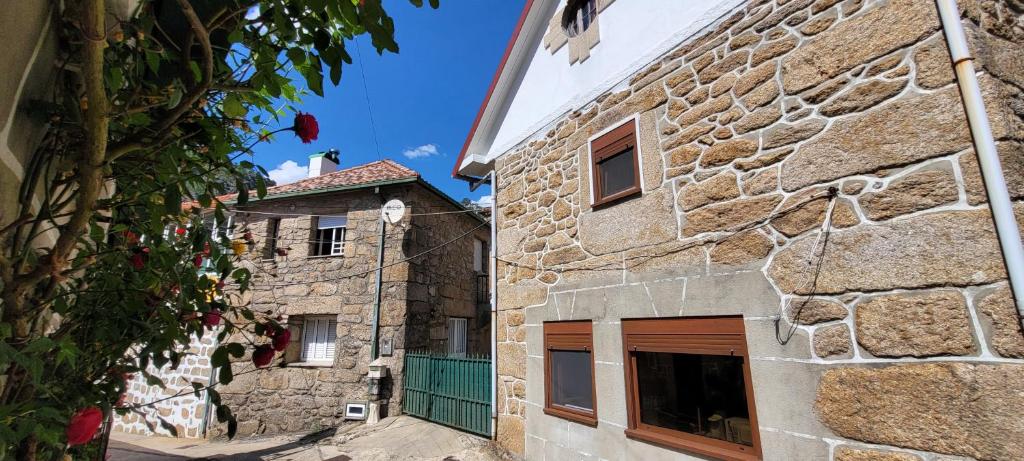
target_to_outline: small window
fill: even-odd
[[[268,218],[266,224],[266,234],[262,257],[265,259],[273,259],[275,256],[277,245],[280,223],[280,218]]]
[[[465,356],[467,351],[467,318],[448,318],[448,354],[456,356]]]
[[[302,352],[301,359],[305,362],[333,362],[335,350],[337,322],[335,316],[311,316],[306,318],[303,325]]]
[[[544,413],[593,426],[597,425],[597,412],[594,381],[594,366],[592,352],[592,323],[588,321],[575,321],[571,322],[544,322],[545,409]]]
[[[594,197],[593,204],[598,205],[610,202],[639,193],[641,189],[640,185],[639,164],[635,131],[635,121],[631,120],[590,142],[591,155],[591,172]]]
[[[323,256],[342,255],[344,250],[344,245],[347,222],[347,216],[319,216],[314,219],[316,224],[310,254],[312,256]]]
[[[563,14],[561,24],[563,29],[567,36],[571,37],[575,37],[581,34],[590,27],[597,17],[596,0],[569,0]]]
[[[760,459],[760,446],[742,317],[708,318],[622,320],[622,326],[626,358],[627,414],[627,436],[705,455],[730,459]]]
[[[217,239],[222,239],[224,238],[229,239],[233,238],[235,222],[234,221],[234,214],[228,214],[225,218],[225,222],[216,222],[216,233],[213,237]]]
[[[474,271],[478,274],[482,274],[487,272],[487,265],[485,254],[487,251],[488,247],[486,242],[482,240],[474,238],[473,241],[473,247],[474,253],[473,258],[473,265]]]

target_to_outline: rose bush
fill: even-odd
[[[274,133],[289,125],[279,119],[297,111],[293,105],[309,94],[322,95],[325,75],[334,85],[340,81],[343,65],[352,62],[346,49],[354,37],[365,34],[378,52],[397,52],[393,22],[377,0],[139,0],[128,14],[119,0],[65,0],[50,18],[61,66],[48,100],[31,102],[35,117],[46,122],[47,131],[27,166],[18,198],[21,208],[0,217],[0,445],[0,459],[28,460],[88,456],[97,423],[113,413],[138,412],[151,419],[159,416],[141,411],[153,402],[125,403],[128,373],[152,386],[164,385],[152,370],[181,363],[192,337],[215,333],[220,341],[210,360],[217,370],[215,384],[195,383],[196,396],[207,391],[218,418],[232,435],[236,426],[230,409],[221,404],[215,385],[233,380],[231,360],[241,360],[249,349],[273,360],[275,348],[267,335],[238,335],[242,330],[281,330],[275,320],[233,303],[223,293],[247,291],[255,275],[238,265],[229,240],[216,232],[208,217],[225,223],[225,207],[216,197],[236,190],[239,205],[265,193],[265,170],[256,164],[249,149],[256,142],[272,142]],[[305,143],[316,140],[320,128],[313,117],[302,113],[290,126]],[[155,420],[170,432],[174,427]]]

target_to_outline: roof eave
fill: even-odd
[[[263,202],[285,198],[291,198],[304,196],[362,189],[381,186],[409,183],[418,181],[420,178],[418,175],[405,178],[377,181],[359,184],[335,186],[297,191],[287,192],[266,196],[262,199],[258,198],[252,198],[247,203]],[[222,202],[226,205],[233,205],[237,203],[237,200],[229,200]]]
[[[504,92],[508,90],[501,83],[510,81],[511,72],[518,69],[518,65],[508,66],[509,60],[517,49],[517,46],[525,46],[520,39],[525,39],[529,34],[522,34],[524,27],[528,22],[535,23],[540,20],[538,14],[530,18],[530,13],[535,6],[543,6],[551,2],[551,0],[527,0],[511,37],[507,45],[502,58],[480,107],[452,170],[452,177],[456,178],[469,174],[462,171],[465,158],[475,138],[488,110],[492,103],[504,100]],[[494,98],[497,90],[498,98]],[[523,54],[519,53],[517,57]]]

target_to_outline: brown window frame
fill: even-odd
[[[593,206],[599,206],[631,196],[642,192],[640,176],[640,156],[636,133],[636,119],[633,118],[590,141],[590,161],[591,179],[593,186]],[[598,170],[598,165],[602,161],[623,153],[628,149],[632,149],[634,178],[633,186],[622,191],[606,196],[602,196],[601,177]]]
[[[597,402],[593,342],[593,327],[590,320],[584,321],[569,321],[547,322],[543,323],[544,347],[544,375],[545,397],[544,413],[550,415],[591,426],[597,426]],[[551,351],[585,351],[590,353],[591,385],[591,396],[594,408],[589,412],[552,404],[552,388]]]
[[[624,432],[628,437],[677,449],[694,452],[724,460],[760,460],[762,455],[748,355],[742,317],[687,317],[689,318],[623,319],[621,325],[623,338],[624,362],[627,408],[627,428]],[[641,423],[636,357],[637,351],[652,352],[743,356],[743,373],[753,446],[749,447],[730,442]]]

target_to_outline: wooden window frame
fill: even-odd
[[[760,460],[762,455],[754,396],[742,317],[689,317],[685,318],[674,318],[622,320],[624,367],[627,407],[627,428],[624,432],[628,437],[677,449],[694,452],[724,460]],[[739,444],[641,423],[636,357],[635,352],[654,352],[738,356],[743,357],[743,373],[753,447]]]
[[[640,150],[637,140],[637,119],[633,117],[596,137],[589,142],[590,156],[590,171],[592,190],[592,206],[596,207],[620,200],[642,192]],[[602,186],[598,166],[600,162],[632,148],[634,179],[633,186],[622,191],[606,196],[601,194]]]
[[[593,343],[593,326],[590,320],[584,321],[570,321],[548,322],[543,323],[544,347],[544,375],[545,397],[544,413],[550,415],[587,425],[592,427],[597,425],[598,401],[597,403]],[[593,409],[589,412],[557,405],[552,403],[552,388],[551,351],[585,351],[590,353],[591,389]]]

